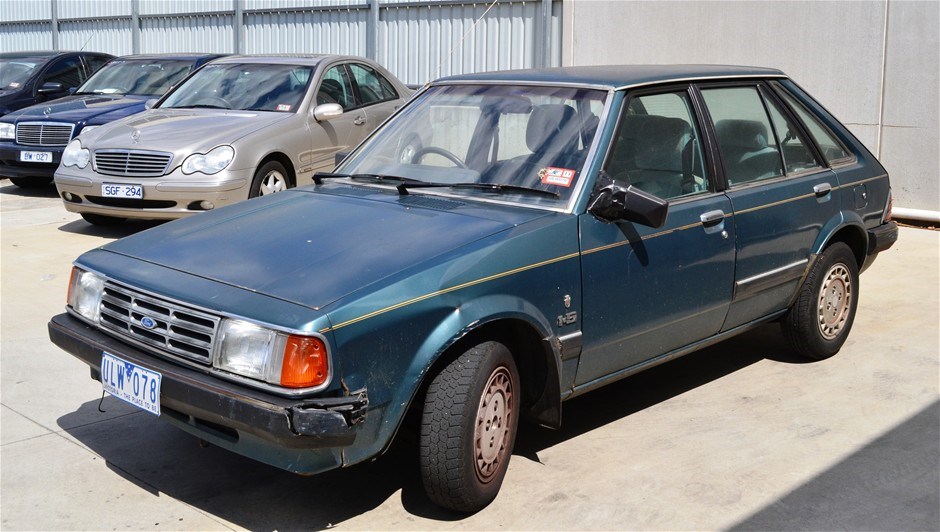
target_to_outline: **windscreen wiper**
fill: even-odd
[[[411,178],[382,174],[360,173],[353,174],[326,172],[316,172],[313,177],[314,184],[322,184],[322,179],[343,178],[348,178],[356,180],[368,180],[381,182],[388,181],[395,181],[403,184],[407,183],[412,185],[424,183],[423,181]]]
[[[559,194],[551,191],[515,185],[495,183],[478,183],[474,182],[462,183],[447,183],[425,182],[420,181],[415,183],[409,182],[403,182],[396,187],[401,195],[408,195],[408,188],[457,188],[481,190],[499,193],[529,193],[549,196],[555,198],[560,198]]]

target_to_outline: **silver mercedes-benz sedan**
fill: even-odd
[[[116,223],[126,218],[165,219],[177,218],[311,182],[314,172],[333,169],[337,153],[355,146],[406,101],[412,91],[378,64],[360,57],[322,55],[314,56],[232,56],[217,60],[196,71],[143,113],[107,124],[73,140],[65,149],[54,179],[67,211],[80,213],[86,221],[95,224]]]

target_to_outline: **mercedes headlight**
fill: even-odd
[[[188,175],[198,172],[211,175],[219,172],[228,166],[234,158],[235,152],[234,148],[226,145],[217,147],[204,154],[198,153],[188,156],[184,161],[181,168],[183,173]]]
[[[15,125],[7,123],[0,123],[0,139],[5,140],[11,140],[15,138]]]
[[[87,166],[90,160],[90,150],[83,148],[80,140],[76,138],[70,142],[62,153],[61,162],[62,166],[74,166],[83,169]]]
[[[103,292],[104,278],[100,276],[77,267],[73,267],[68,290],[67,303],[75,312],[93,323],[98,324],[100,313],[100,304]]]
[[[326,345],[319,337],[283,333],[242,320],[222,319],[216,341],[216,350],[213,365],[218,369],[278,386],[290,388],[313,388],[326,383],[329,376],[329,363]]]

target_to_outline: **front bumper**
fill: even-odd
[[[85,170],[64,167],[55,172],[55,185],[67,211],[79,213],[90,213],[123,218],[154,219],[174,219],[206,211],[203,202],[209,202],[216,208],[248,199],[253,173],[253,169],[235,170],[224,170],[212,176],[201,174],[184,175],[178,168],[169,174],[158,177],[120,177],[103,175]],[[142,185],[143,199],[110,198],[101,196],[103,183]]]
[[[52,179],[60,161],[64,147],[36,146],[23,146],[7,141],[1,141],[0,146],[0,176],[10,178],[21,178],[34,177],[44,179]],[[25,151],[51,152],[52,162],[48,163],[37,163],[20,161],[20,154]]]
[[[196,370],[183,367],[153,356],[103,333],[68,314],[59,314],[47,324],[51,341],[90,366],[92,377],[99,380],[102,352],[107,352],[162,375],[160,396],[161,418],[205,440],[257,460],[297,473],[311,474],[342,466],[342,448],[354,444],[357,434],[357,423],[363,419],[368,402],[365,390],[354,392],[348,397],[295,399],[276,396],[223,381]]]

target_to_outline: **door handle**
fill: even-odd
[[[831,184],[827,183],[821,183],[814,186],[813,190],[816,196],[819,197],[829,194],[832,189]]]
[[[721,210],[714,210],[701,214],[700,217],[701,223],[706,227],[718,224],[724,219],[725,213]]]
[[[365,120],[363,116],[361,115],[359,116],[357,116],[353,123],[358,126],[359,125],[363,125],[365,122]]]

